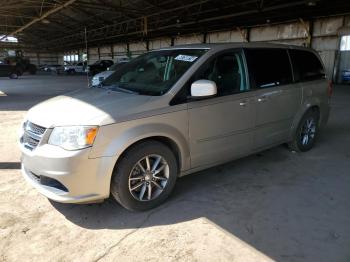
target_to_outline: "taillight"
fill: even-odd
[[[327,88],[328,97],[331,97],[333,94],[333,85],[332,81],[329,81],[328,84],[328,90]]]

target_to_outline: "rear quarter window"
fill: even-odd
[[[246,56],[248,65],[250,78],[252,86],[259,89],[277,86],[292,83],[293,81],[291,64],[289,59],[288,54],[286,49],[269,48],[262,48],[260,49],[245,49]]]
[[[295,81],[309,81],[321,79],[325,78],[325,72],[322,64],[318,57],[313,53],[309,51],[299,50],[289,50],[290,57],[292,62]]]

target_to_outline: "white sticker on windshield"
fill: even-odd
[[[198,57],[197,56],[181,55],[177,55],[179,56],[175,57],[175,60],[179,60],[182,61],[191,62],[195,61]]]

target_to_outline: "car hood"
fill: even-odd
[[[56,126],[81,125],[105,125],[127,120],[134,117],[143,112],[157,108],[157,103],[159,97],[146,96],[134,94],[130,94],[97,88],[90,89],[82,89],[46,100],[30,109],[27,114],[26,119],[38,125],[48,128]]]
[[[97,78],[102,77],[106,78],[108,77],[114,73],[114,71],[104,71],[102,72],[95,75],[94,74],[94,78]]]

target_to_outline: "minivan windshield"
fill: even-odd
[[[116,69],[124,64],[126,64],[126,62],[118,62],[120,63],[116,63],[111,66],[106,70],[108,71],[116,71]]]
[[[176,82],[206,51],[206,49],[171,49],[167,50],[153,51],[140,56],[134,59],[122,66],[117,68],[113,74],[100,84],[99,88],[106,88],[117,91],[123,91],[145,95],[159,96],[165,94]]]

